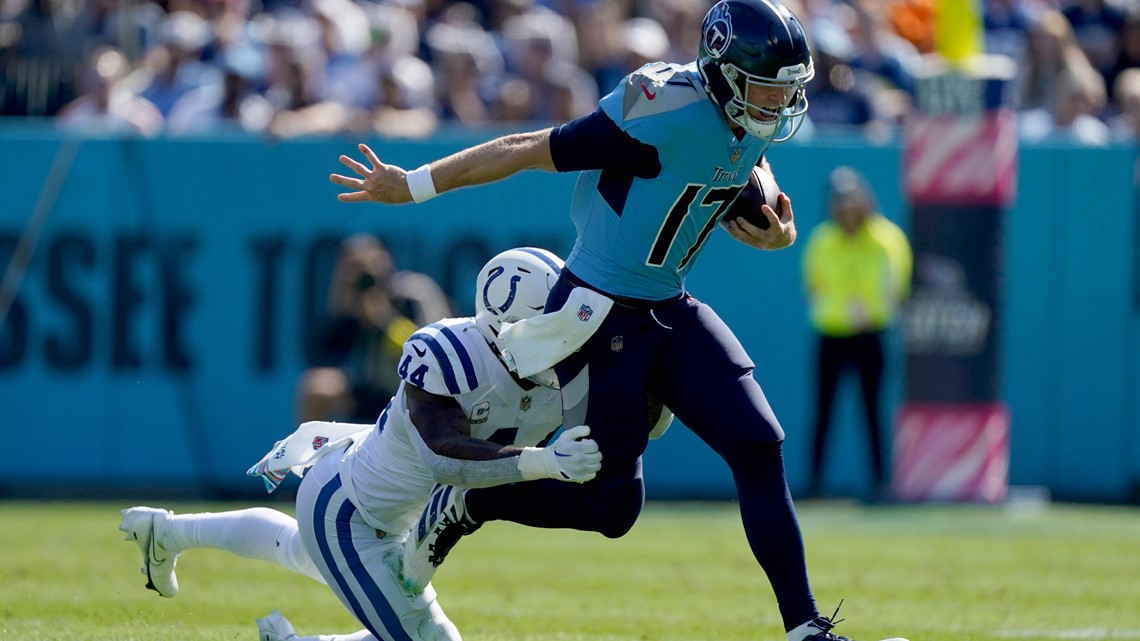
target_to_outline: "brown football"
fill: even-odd
[[[778,197],[780,190],[773,175],[757,165],[752,171],[747,184],[742,188],[721,221],[726,223],[738,217],[742,218],[762,229],[769,229],[769,221],[761,211],[761,205],[766,203],[779,215]]]

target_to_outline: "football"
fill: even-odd
[[[762,229],[769,229],[769,221],[761,211],[761,205],[766,203],[779,215],[778,197],[780,190],[772,173],[757,166],[752,171],[747,184],[742,189],[730,206],[722,219],[722,224],[741,216],[750,223]]]

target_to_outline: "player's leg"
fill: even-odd
[[[801,532],[785,478],[781,445],[784,434],[761,388],[752,377],[753,363],[731,331],[709,307],[691,299],[683,306],[672,306],[663,320],[673,328],[651,378],[652,391],[687,426],[718,453],[729,464],[735,480],[744,528],[752,551],[768,577],[777,598],[785,626],[789,630],[819,615],[809,585]]]
[[[298,490],[297,503],[297,520],[304,546],[328,584],[340,600],[375,637],[387,641],[460,641],[459,633],[440,608],[430,587],[414,596],[404,589],[398,577],[400,560],[406,533],[389,534],[379,532],[365,522],[347,496],[339,474],[339,457],[325,457],[310,469]]]
[[[831,337],[821,335],[818,343],[816,369],[816,412],[812,437],[812,455],[810,471],[811,495],[815,496],[821,493],[827,437],[832,421],[833,404],[837,389],[842,365],[839,340]]]
[[[767,575],[775,593],[789,641],[850,641],[831,633],[833,621],[819,615],[809,586],[802,535],[786,482],[781,447],[783,432],[758,384],[752,378],[753,363],[730,330],[709,307],[690,299],[685,306],[671,306],[661,318],[673,328],[650,382],[651,392],[675,412],[676,416],[724,458],[732,470],[737,489],[743,525],[752,551]]]
[[[401,574],[405,587],[414,592],[427,587],[438,568],[461,538],[477,530],[485,521],[506,520],[533,527],[568,529],[598,532],[609,538],[621,537],[632,527],[644,504],[644,489],[639,459],[629,476],[612,476],[580,485],[551,480],[539,480],[487,488],[463,489],[450,486],[436,486],[405,546]]]
[[[876,485],[876,492],[882,491],[885,484],[885,475],[883,459],[881,415],[879,406],[881,386],[884,370],[884,352],[881,332],[874,332],[859,336],[855,362],[859,373],[871,461],[873,478]]]
[[[295,521],[292,517],[272,509],[262,507],[228,512],[174,515],[171,511],[140,506],[123,510],[120,529],[139,545],[144,557],[143,573],[149,578],[147,586],[163,596],[172,597],[179,591],[175,568],[179,555],[186,550],[198,548],[220,549],[247,558],[268,561],[323,582],[323,578],[302,546]]]

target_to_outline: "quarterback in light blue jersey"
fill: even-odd
[[[588,424],[606,462],[595,479],[577,486],[548,480],[461,491],[439,488],[421,522],[427,524],[406,542],[402,574],[410,587],[424,586],[457,541],[489,520],[507,520],[536,527],[580,529],[619,538],[633,526],[645,500],[640,461],[648,440],[643,426],[651,413],[645,397],[658,399],[730,465],[736,485],[746,538],[775,592],[788,641],[837,641],[832,620],[820,615],[809,585],[802,537],[785,477],[782,453],[783,431],[753,374],[754,364],[734,335],[712,309],[689,294],[684,281],[710,234],[721,224],[736,239],[759,249],[780,249],[794,243],[795,227],[790,198],[780,193],[777,210],[762,205],[766,228],[723,216],[771,145],[793,136],[807,111],[806,84],[815,73],[802,24],[779,0],[721,0],[705,16],[696,60],[688,65],[652,63],[631,73],[587,116],[555,128],[501,137],[409,171],[384,163],[365,144],[358,147],[368,165],[344,155],[340,160],[357,176],[333,175],[329,180],[350,190],[337,196],[343,202],[418,203],[447,191],[503,179],[525,169],[580,173],[569,210],[577,232],[576,243],[546,304],[546,314],[561,310],[576,288],[588,288],[614,301],[591,338],[554,367],[561,390],[564,424]]]
[[[576,275],[608,293],[650,300],[672,298],[684,291],[684,280],[712,231],[759,161],[769,141],[756,136],[741,136],[725,125],[724,113],[707,96],[695,63],[685,66],[657,62],[638,69],[601,101],[597,119],[606,118],[621,132],[656,150],[656,163],[649,153],[631,154],[638,170],[591,169],[580,173],[570,214],[579,234],[567,263]],[[553,135],[552,146],[559,145],[562,139],[576,135],[572,128],[594,125],[589,120],[564,126]],[[655,174],[654,179],[637,179],[638,174]]]

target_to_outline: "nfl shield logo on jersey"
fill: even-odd
[[[614,337],[611,341],[610,347],[612,351],[617,352],[622,350],[624,346],[624,341],[623,336],[619,335]]]
[[[734,164],[738,163],[742,155],[742,150],[738,148],[734,149],[731,155],[731,162]]]
[[[318,450],[326,444],[329,440],[329,438],[325,436],[316,436],[312,442],[312,446],[313,450]]]
[[[532,402],[532,397],[528,395],[521,397],[519,406],[521,411],[526,411],[530,409]]]
[[[577,314],[579,319],[584,322],[589,320],[593,313],[592,308],[585,304],[582,304]]]

